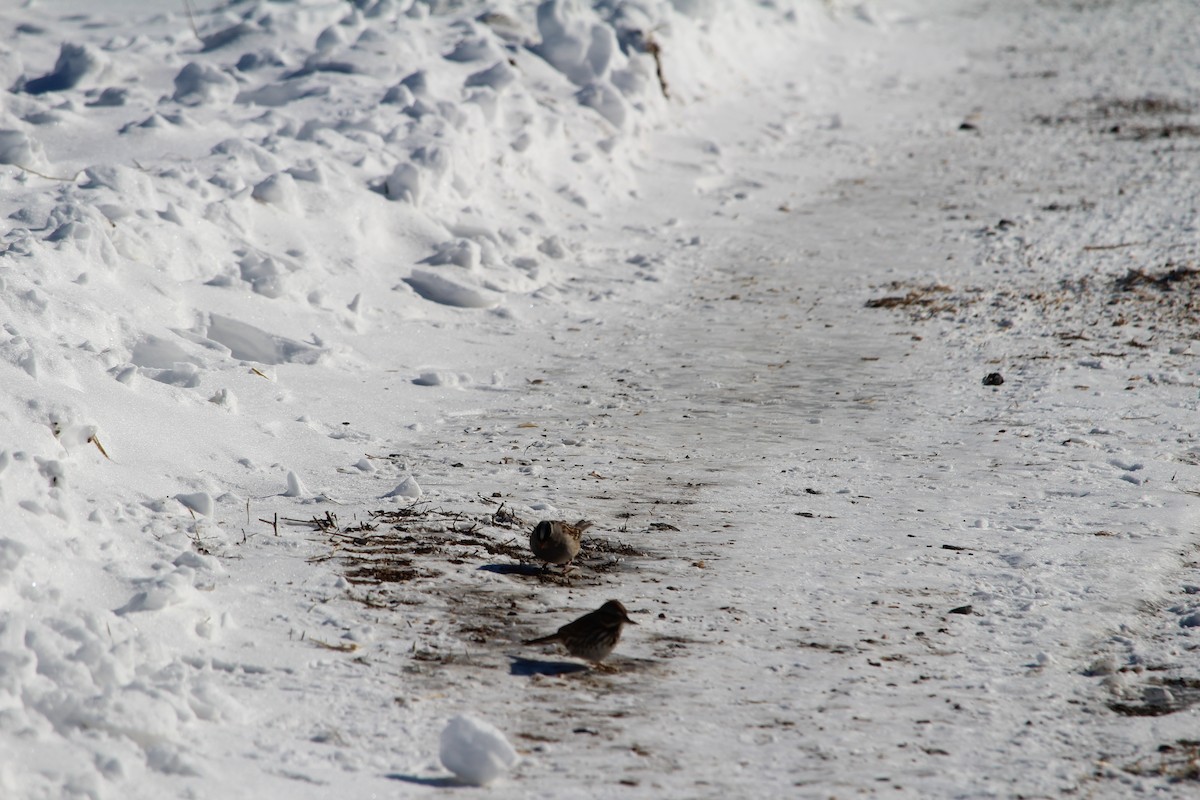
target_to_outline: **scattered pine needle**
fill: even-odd
[[[96,435],[89,436],[88,442],[93,443],[102,455],[108,460],[112,460],[101,443]]]
[[[11,165],[23,171],[48,180],[69,183],[74,183],[84,170],[79,170],[71,178],[50,175],[43,173],[21,164],[12,163]]]
[[[268,376],[256,368],[251,367],[250,371],[255,374],[267,380],[271,380]]]
[[[1086,252],[1111,250],[1120,249],[1148,244],[1148,242],[1122,242],[1122,243],[1102,245],[1086,245],[1082,247],[1082,251]]]
[[[525,423],[517,424],[517,428],[521,429],[532,428],[538,428],[539,426],[535,423]]]
[[[203,42],[203,38],[200,34],[194,18],[194,14],[190,2],[187,0],[183,0],[183,4],[187,15],[190,26],[197,39]]]
[[[355,652],[358,648],[357,644],[349,642],[337,644],[330,643],[316,638],[307,639],[318,647],[338,652]]]

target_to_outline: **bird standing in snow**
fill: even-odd
[[[543,520],[536,525],[530,536],[530,548],[535,557],[548,564],[563,565],[564,575],[580,551],[582,533],[593,525],[590,521],[580,520],[573,525],[561,520]]]
[[[619,640],[624,623],[637,624],[628,617],[628,613],[622,603],[616,600],[610,600],[597,609],[561,627],[554,634],[526,641],[526,645],[554,643],[561,643],[571,655],[597,664],[610,654]]]

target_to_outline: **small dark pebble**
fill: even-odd
[[[983,379],[982,383],[986,386],[998,386],[1004,384],[1004,377],[998,372],[993,372],[986,375]]]
[[[965,605],[952,609],[947,613],[954,614],[969,615],[973,613],[973,605]]]
[[[942,549],[956,551],[965,551],[970,548],[955,545],[947,544],[943,544],[941,547]]]
[[[973,123],[964,121],[959,125],[959,130],[966,131],[970,131],[977,130],[977,126]]]

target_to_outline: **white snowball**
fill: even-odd
[[[517,754],[502,732],[490,723],[469,715],[459,715],[450,720],[440,737],[440,758],[444,766],[452,772],[462,782],[473,785],[483,786],[503,776],[518,760]]]
[[[238,90],[236,81],[217,67],[206,63],[190,62],[183,67],[174,79],[175,89],[173,99],[177,102],[189,105],[227,104],[233,102]]]
[[[287,489],[282,495],[286,497],[307,497],[309,493],[307,489],[297,474],[293,471],[289,471],[287,475]]]
[[[182,493],[175,495],[175,499],[187,508],[199,514],[206,516],[212,516],[214,509],[214,502],[212,496],[207,492],[199,492],[195,493]]]
[[[395,167],[385,183],[387,196],[394,200],[404,200],[415,205],[420,203],[422,192],[422,180],[420,172],[412,163],[401,163]]]
[[[254,199],[265,204],[271,204],[288,211],[299,211],[300,205],[295,180],[292,175],[287,172],[279,172],[268,177],[253,187],[251,195]]]
[[[0,130],[0,164],[8,164],[26,167],[36,167],[44,164],[44,152],[40,143],[32,139],[26,134],[19,130]]]
[[[576,95],[580,104],[593,109],[615,126],[619,128],[624,125],[627,117],[627,109],[624,101],[618,91],[606,82],[597,81],[584,86]]]
[[[460,280],[454,280],[442,274],[428,270],[414,269],[408,278],[403,279],[418,295],[432,302],[454,307],[490,309],[498,306],[503,299],[502,294],[480,286],[471,285],[464,276],[460,276]]]
[[[420,498],[424,493],[416,480],[411,476],[406,476],[395,488],[384,496],[388,498],[402,497],[406,498],[415,499]]]

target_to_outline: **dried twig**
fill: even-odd
[[[663,68],[662,57],[662,48],[657,42],[652,33],[648,33],[645,38],[645,51],[651,55],[654,60],[656,68],[656,73],[664,99],[670,99],[669,91]]]
[[[89,437],[88,442],[93,443],[102,455],[108,460],[112,460],[100,442],[97,436],[94,434]]]

